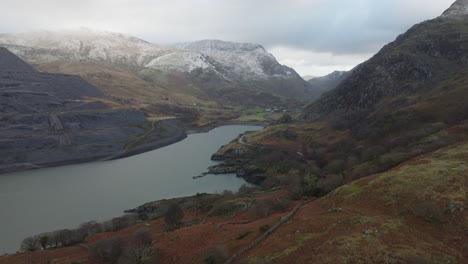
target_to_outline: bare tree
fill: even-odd
[[[39,238],[36,236],[32,237],[28,237],[24,239],[21,243],[21,247],[20,245],[21,251],[27,252],[25,251],[36,251],[40,249],[40,247]]]

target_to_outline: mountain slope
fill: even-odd
[[[80,30],[70,31],[52,32],[48,31],[16,34],[0,34],[0,45],[5,46],[24,60],[36,65],[54,63],[91,63],[97,65],[117,67],[130,71],[138,75],[153,86],[163,88],[169,93],[183,93],[203,100],[216,101],[222,104],[263,106],[274,104],[285,104],[287,100],[302,101],[313,98],[314,94],[307,83],[290,68],[280,65],[272,55],[268,53],[260,45],[236,43],[213,40],[179,44],[173,47],[164,48],[137,38],[116,33]],[[248,101],[244,98],[253,98]]]
[[[313,91],[305,81],[293,70],[285,66],[280,65],[272,55],[267,52],[262,46],[256,44],[227,42],[218,40],[204,40],[195,42],[178,44],[174,46],[177,50],[172,53],[156,59],[147,65],[149,69],[142,71],[142,75],[153,80],[163,86],[173,86],[168,79],[175,83],[179,82],[185,87],[184,92],[205,96],[209,98],[221,98],[226,102],[237,105],[265,105],[278,104],[288,99],[299,100],[313,97]]]
[[[142,112],[131,109],[112,109],[102,102],[107,100],[102,92],[77,76],[58,74],[40,73],[21,60],[5,48],[0,49],[0,173],[12,171],[81,162],[100,159],[125,152],[127,143],[131,141],[150,130],[151,126]]]
[[[463,18],[444,16],[416,25],[385,47],[371,59],[355,68],[350,76],[333,91],[325,95],[306,109],[303,116],[310,121],[325,117],[334,118],[347,127],[363,130],[362,124],[366,121],[369,125],[366,131],[385,126],[385,120],[397,119],[409,123],[442,121],[451,124],[456,123],[468,117],[468,107],[463,99],[468,96],[468,45],[468,18]],[[405,123],[401,122],[395,125],[401,126]]]
[[[324,93],[329,91],[335,88],[352,73],[350,72],[340,71],[336,71],[328,75],[321,77],[317,77],[309,79],[308,82],[317,94],[318,97]]]
[[[452,17],[463,16],[468,15],[468,0],[457,0],[457,1],[453,3],[451,7],[445,11],[442,15],[444,17]]]
[[[100,32],[89,30],[72,30],[57,32],[47,31],[26,33],[10,34],[0,34],[0,44],[28,62],[32,64],[41,64],[56,61],[66,61],[70,62],[89,61],[96,61],[134,69],[143,67],[153,59],[168,52],[168,50],[134,37],[129,36],[117,33],[105,32]]]

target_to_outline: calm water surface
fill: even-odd
[[[103,221],[122,214],[123,210],[133,208],[149,201],[191,195],[204,192],[212,193],[227,190],[236,190],[245,182],[234,175],[209,175],[203,178],[195,180],[191,178],[206,171],[209,166],[216,164],[209,159],[213,153],[241,133],[261,129],[257,126],[234,125],[216,128],[208,133],[193,134],[181,142],[150,152],[124,159],[113,161],[89,163],[0,175],[0,254],[18,251],[20,242],[25,237],[43,232],[75,227],[84,222],[91,220]]]

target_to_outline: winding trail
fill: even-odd
[[[147,132],[140,136],[136,138],[132,141],[128,143],[125,147],[126,150],[128,150],[133,146],[144,140],[148,135],[155,131],[157,127],[156,125],[157,121],[152,121],[151,130],[150,128]]]

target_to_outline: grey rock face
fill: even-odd
[[[98,100],[104,96],[100,91],[77,76],[39,73],[26,63],[4,48],[0,48],[0,173],[4,172],[87,161],[112,156],[123,151],[127,143],[150,129],[150,125],[147,121],[143,113],[132,109],[111,109]]]

